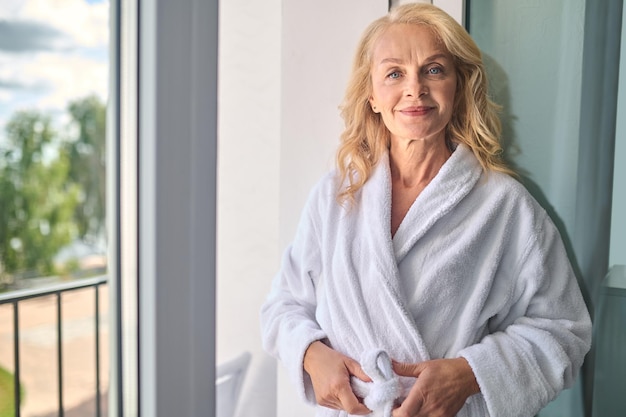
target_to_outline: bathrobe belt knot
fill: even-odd
[[[363,403],[373,412],[370,416],[385,417],[390,417],[396,400],[402,395],[402,388],[398,377],[393,371],[390,357],[384,350],[377,349],[366,352],[361,360],[361,366],[364,372],[371,378],[372,382],[365,382],[355,377],[351,377],[351,382],[354,393],[359,397],[363,399]]]

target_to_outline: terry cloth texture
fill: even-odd
[[[354,392],[358,397],[363,399],[363,402],[368,409],[372,410],[371,417],[391,417],[395,402],[403,396],[402,388],[400,384],[399,377],[393,372],[391,360],[387,353],[384,350],[377,349],[366,352],[362,357],[360,363],[363,370],[370,378],[372,382],[365,382],[352,376],[351,383]]]
[[[458,417],[518,417],[533,416],[562,390],[572,384],[591,342],[591,322],[559,235],[546,213],[518,182],[502,173],[484,173],[470,149],[460,144],[432,181],[416,199],[393,238],[390,231],[391,184],[388,157],[383,157],[356,198],[356,205],[344,208],[336,202],[339,185],[333,172],[324,177],[312,191],[301,218],[295,239],[285,252],[282,265],[260,314],[264,347],[284,364],[303,399],[316,403],[311,382],[302,365],[305,351],[312,341],[325,339],[332,348],[359,361],[368,352],[381,348],[398,362],[422,362],[430,359],[464,357],[472,367],[482,392],[469,398]],[[317,416],[338,417],[347,413],[317,406]],[[415,379],[401,377],[402,390],[408,390]]]

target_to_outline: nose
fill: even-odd
[[[405,96],[410,97],[419,98],[427,94],[428,94],[428,87],[425,79],[418,73],[411,76],[406,77],[405,92]]]

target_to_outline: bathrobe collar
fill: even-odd
[[[412,315],[407,307],[406,296],[403,292],[398,265],[431,227],[469,193],[481,175],[480,165],[469,149],[460,144],[434,178],[415,201],[392,240],[390,231],[391,195],[391,178],[387,153],[382,157],[370,178],[363,187],[358,201],[359,209],[350,216],[350,238],[345,240],[346,254],[367,253],[367,259],[357,256],[352,264],[354,269],[353,273],[344,269],[335,271],[333,275],[342,276],[340,282],[352,279],[364,296],[362,300],[357,298],[349,302],[351,311],[343,313],[356,317],[368,316],[368,312],[375,311],[383,306],[385,311],[380,313],[386,320],[369,320],[371,329],[362,333],[371,337],[390,337],[389,332],[393,327],[395,342],[390,351],[394,358],[401,360],[430,360],[430,355]],[[351,346],[355,340],[350,331],[335,334],[333,338],[345,347]],[[348,352],[365,348],[374,348],[384,344],[384,340],[370,340],[360,347],[353,346]],[[337,306],[345,305],[345,300],[337,300]],[[362,314],[356,313],[362,309]],[[390,322],[395,324],[390,328]]]
[[[383,238],[381,244],[390,248],[395,255],[396,264],[401,262],[408,252],[425,233],[442,217],[455,207],[473,188],[482,174],[482,167],[469,148],[463,144],[459,144],[448,160],[444,164],[438,173],[417,198],[413,203],[392,239],[390,230],[391,226],[391,177],[388,153],[382,156],[371,177],[364,186],[362,203],[364,211],[368,212],[369,223],[375,227],[375,233]]]

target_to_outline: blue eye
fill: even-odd
[[[439,67],[430,67],[427,72],[431,75],[438,75],[442,73],[443,72],[441,68]]]
[[[392,79],[396,79],[400,78],[401,75],[399,71],[392,71],[388,76],[388,78]]]

